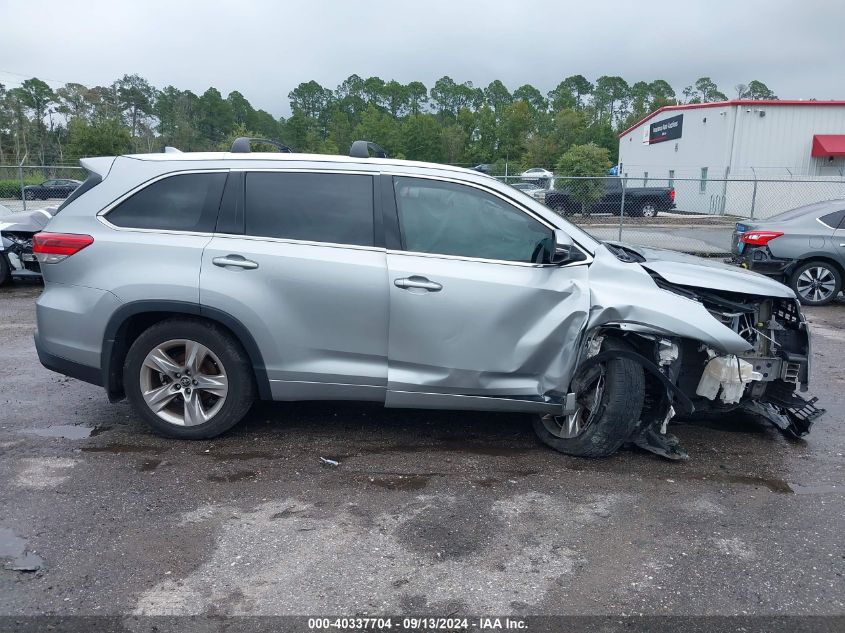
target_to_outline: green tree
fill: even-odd
[[[541,113],[546,111],[548,107],[548,101],[537,88],[528,84],[524,84],[515,90],[513,94],[513,100],[522,101],[528,104],[533,113]]]
[[[203,143],[208,148],[217,146],[234,127],[234,118],[231,106],[222,96],[218,90],[212,87],[205,91],[200,97],[197,104],[198,112],[197,126]]]
[[[484,102],[499,116],[505,108],[513,102],[513,97],[501,81],[497,79],[491,82],[483,91],[484,97]]]
[[[743,92],[738,97],[742,99],[763,100],[776,100],[777,96],[763,83],[757,80],[753,80],[748,83]]]
[[[602,121],[606,120],[610,125],[614,124],[622,110],[627,109],[631,96],[631,89],[628,84],[621,76],[602,76],[597,79],[593,93],[593,104],[596,109],[597,120]]]
[[[156,91],[154,87],[145,79],[136,74],[131,75],[124,75],[117,83],[117,91],[120,107],[130,128],[130,132],[133,139],[137,134],[139,126],[143,118],[152,114]]]
[[[557,163],[555,171],[556,176],[565,176],[585,179],[573,181],[569,192],[573,199],[581,203],[583,213],[587,212],[591,206],[600,200],[604,195],[604,181],[600,179],[592,180],[588,177],[605,176],[611,165],[607,149],[593,144],[586,144],[573,146],[561,156]]]
[[[708,77],[701,77],[695,81],[693,85],[684,88],[683,93],[686,103],[702,103],[722,101],[728,100],[726,95],[720,91],[715,83]]]
[[[566,108],[574,109],[583,108],[585,105],[585,98],[591,94],[594,88],[593,84],[587,80],[584,76],[579,74],[568,77],[561,81],[556,88],[548,93],[548,97],[551,103],[552,109],[555,111]]]
[[[80,117],[69,121],[69,142],[67,148],[67,154],[74,157],[97,156],[111,156],[123,154],[131,150],[132,144],[132,138],[128,129],[115,120],[107,120],[94,124],[89,123]]]
[[[426,86],[422,83],[418,81],[413,81],[406,85],[408,93],[408,106],[411,114],[419,114],[425,110],[428,100],[428,92]]]
[[[434,162],[442,162],[444,158],[444,146],[441,134],[442,128],[434,115],[428,114],[408,115],[403,124],[401,132],[404,155],[411,160],[418,160]]]

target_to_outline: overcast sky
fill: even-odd
[[[758,78],[782,98],[845,99],[845,68],[842,45],[845,2],[833,0],[674,0],[636,1],[456,0],[375,1],[195,0],[0,0],[0,82],[12,87],[34,75],[56,87],[62,83],[107,84],[124,74],[139,73],[159,88],[169,84],[198,93],[213,85],[225,95],[239,89],[254,105],[278,116],[290,114],[287,95],[298,83],[313,79],[332,89],[351,74],[431,84],[444,75],[482,87],[499,78],[512,90],[527,82],[546,92],[568,75],[581,73],[591,80],[601,75],[620,75],[628,81],[667,79],[678,93],[700,76],[710,76],[729,97],[735,94],[734,85]]]

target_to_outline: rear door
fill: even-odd
[[[390,300],[388,389],[387,406],[508,410],[544,410],[546,394],[566,388],[561,382],[573,353],[574,332],[583,323],[588,305],[587,265],[555,266],[543,264],[554,247],[553,228],[495,192],[465,184],[425,178],[394,177],[392,190],[382,193],[386,208],[396,205],[396,215],[385,215],[385,231],[389,247],[394,237],[399,240],[387,253]]]
[[[274,400],[321,399],[350,399],[383,401],[387,377],[387,327],[388,305],[385,249],[376,239],[374,177],[366,172],[242,171],[226,190],[217,231],[202,255],[201,302],[204,309],[220,310],[241,323],[252,335],[262,355]]]

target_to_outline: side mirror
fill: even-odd
[[[560,229],[554,229],[555,248],[551,261],[552,264],[564,264],[584,260],[585,257],[581,250],[576,247],[572,239],[567,233]]]

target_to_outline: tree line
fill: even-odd
[[[602,76],[592,82],[580,74],[567,77],[546,94],[527,83],[512,90],[496,79],[483,88],[443,76],[428,89],[421,81],[403,82],[351,75],[333,90],[313,81],[301,83],[289,93],[291,116],[279,119],[264,110],[254,108],[241,92],[233,91],[225,97],[213,86],[200,95],[171,86],[159,90],[138,74],[126,75],[109,85],[90,87],[70,82],[55,90],[38,77],[25,80],[19,87],[7,88],[0,83],[0,164],[17,164],[25,158],[28,164],[70,164],[85,156],[158,151],[169,145],[185,151],[226,150],[237,136],[252,136],[283,140],[297,152],[344,153],[355,138],[376,141],[393,157],[457,164],[492,164],[494,172],[503,170],[507,161],[512,170],[530,166],[552,166],[573,146],[591,144],[607,150],[609,159],[615,164],[618,148],[617,133],[663,105],[724,100],[728,98],[709,77],[701,77],[677,94],[666,80],[628,82],[620,76]],[[756,80],[735,86],[733,94],[740,99],[777,99],[768,86]]]

